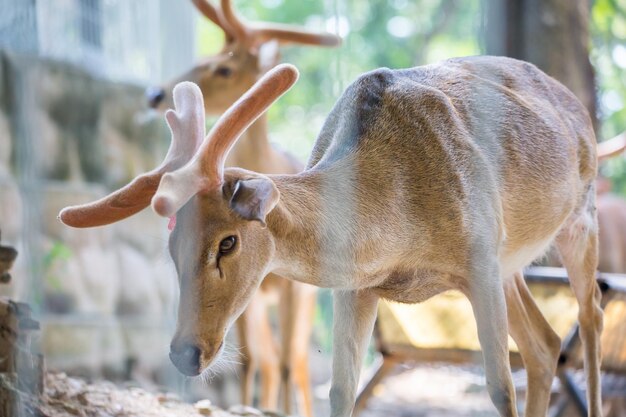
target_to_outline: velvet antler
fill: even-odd
[[[192,0],[192,2],[195,6],[201,13],[215,24],[222,29],[225,34],[226,39],[227,43],[231,42],[235,38],[235,34],[231,28],[225,23],[221,14],[208,0]]]
[[[246,23],[239,18],[233,8],[230,0],[221,0],[219,9],[215,7],[207,0],[192,0],[193,3],[200,12],[216,24],[225,32],[227,43],[236,40],[252,46],[257,46],[262,43],[274,39],[282,43],[296,43],[308,45],[333,46],[338,46],[341,42],[341,38],[335,35],[327,33],[315,33],[299,27],[290,25],[273,23],[266,23],[250,24]]]
[[[157,214],[167,217],[174,215],[193,195],[220,187],[223,182],[224,163],[229,152],[242,133],[260,116],[266,111],[268,107],[291,87],[298,78],[298,71],[294,66],[287,64],[282,64],[269,71],[236,102],[232,105],[218,121],[207,136],[194,157],[188,164],[174,172],[170,172],[164,176],[152,201],[152,206]]]
[[[170,110],[166,113],[166,119],[172,133],[172,142],[164,160],[159,167],[134,179],[130,184],[95,202],[66,208],[60,212],[59,219],[67,225],[80,228],[100,226],[116,222],[135,214],[148,206],[154,194],[157,190],[162,177],[166,172],[173,171],[185,165],[196,152],[204,136],[205,117],[203,107],[202,95],[199,89],[195,84],[186,82],[178,85],[174,90],[174,99],[176,111]]]

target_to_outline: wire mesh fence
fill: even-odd
[[[118,81],[156,82],[179,72],[190,64],[194,57],[194,19],[190,3],[170,0],[26,0],[22,1],[0,0],[0,47],[13,51],[33,54],[73,63],[99,76]]]
[[[95,232],[63,231],[57,227],[56,214],[62,204],[100,195],[117,180],[124,181],[135,171],[156,166],[170,139],[161,117],[147,111],[143,96],[145,86],[168,78],[190,66],[194,58],[195,17],[190,2],[170,0],[0,0],[0,154],[0,228],[4,237],[20,251],[12,284],[0,289],[0,294],[31,302],[43,326],[40,347],[51,368],[74,370],[92,377],[111,375],[126,378],[131,376],[131,366],[152,373],[167,361],[168,340],[172,332],[173,304],[176,294],[174,276],[163,261],[165,227],[154,222],[126,224],[127,238],[121,237],[122,229],[114,232]],[[171,386],[179,381],[166,371],[160,382]],[[161,347],[147,353],[146,344]]]

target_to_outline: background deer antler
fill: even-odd
[[[273,23],[262,23],[246,24],[239,18],[233,9],[230,0],[221,0],[221,9],[217,9],[207,0],[191,0],[202,14],[221,28],[224,32],[226,36],[226,42],[229,43],[236,39],[240,42],[245,43],[251,46],[256,46],[271,39],[275,39],[282,43],[296,43],[310,45],[336,46],[341,42],[340,38],[332,34],[314,33],[295,26]]]
[[[192,0],[192,2],[195,6],[201,13],[215,24],[222,29],[225,34],[226,38],[226,42],[229,43],[235,38],[235,36],[231,29],[223,22],[223,18],[220,16],[220,12],[207,0]]]

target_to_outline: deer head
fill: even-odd
[[[226,332],[245,307],[267,272],[274,248],[271,233],[264,227],[265,217],[278,201],[279,193],[273,182],[263,175],[240,169],[224,169],[224,160],[241,133],[296,81],[298,74],[294,66],[280,65],[266,74],[223,115],[205,138],[204,133],[204,117],[202,93],[194,83],[186,82],[176,85],[173,93],[176,110],[169,110],[165,115],[172,134],[172,145],[160,167],[135,179],[127,186],[94,203],[63,209],[59,216],[63,223],[76,227],[92,227],[112,223],[132,215],[151,204],[155,212],[162,216],[177,219],[169,240],[169,249],[179,277],[180,297],[177,329],[171,345],[170,359],[182,373],[191,376],[200,374],[221,352]]]
[[[313,33],[294,26],[274,24],[247,24],[240,20],[232,8],[230,0],[221,0],[221,8],[216,8],[207,0],[192,0],[197,9],[210,20],[222,29],[225,34],[225,45],[220,53],[206,58],[188,72],[163,86],[148,89],[146,93],[150,107],[157,109],[167,109],[173,106],[171,93],[173,86],[183,81],[191,81],[199,86],[204,98],[205,111],[210,114],[220,114],[254,84],[261,75],[278,63],[279,56],[278,45],[293,43],[308,45],[337,46],[340,42],[340,38],[334,35]]]

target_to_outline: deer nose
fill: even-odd
[[[201,352],[197,346],[188,343],[184,343],[178,346],[173,344],[170,349],[169,357],[172,362],[181,373],[187,376],[197,376],[200,372],[199,363]]]
[[[152,108],[157,108],[162,101],[164,100],[166,95],[165,90],[159,87],[150,87],[146,89],[145,95],[148,101],[148,105]]]

